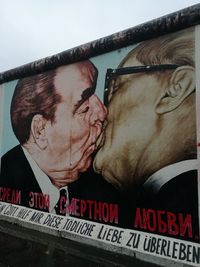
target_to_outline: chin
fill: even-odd
[[[111,184],[118,190],[120,191],[124,191],[123,185],[120,179],[116,178],[118,177],[112,175],[112,173],[111,173],[107,170],[108,171],[103,171],[102,169],[102,174],[101,174],[106,181]]]
[[[134,169],[131,163],[128,159],[121,154],[121,157],[116,158],[114,152],[112,157],[109,157],[107,153],[101,153],[101,151],[99,151],[96,155],[94,159],[93,166],[95,172],[103,176],[103,177],[107,182],[111,183],[114,187],[120,191],[126,191],[135,190],[136,186],[135,182],[133,178]]]
[[[70,184],[78,180],[80,175],[79,174],[75,176],[70,179],[68,179],[68,184]]]
[[[91,165],[92,159],[92,157],[91,156],[87,158],[83,167],[80,172],[84,172],[88,170]]]
[[[91,165],[92,160],[92,156],[90,156],[86,158],[82,158],[78,163],[74,169],[74,171],[78,172],[77,173],[78,178],[80,174],[81,173],[86,172],[88,170]]]
[[[120,190],[121,190],[122,186],[121,179],[121,175],[120,175],[116,172],[117,168],[111,168],[112,166],[110,165],[112,165],[111,161],[99,161],[96,157],[93,163],[93,168],[95,172],[99,174],[109,183],[110,183],[116,188]]]

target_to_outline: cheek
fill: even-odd
[[[90,129],[89,125],[83,120],[79,120],[75,119],[76,120],[72,120],[71,128],[71,132],[73,140],[75,140],[86,137],[89,135]]]
[[[48,126],[47,133],[49,146],[55,151],[59,149],[59,150],[66,149],[69,147],[70,141],[70,132],[69,127],[65,124],[58,123],[53,125],[49,127]]]
[[[132,122],[129,118],[129,120],[123,120],[123,119],[115,123],[114,121],[110,123],[109,124],[105,132],[105,142],[104,149],[106,149],[108,154],[112,155],[114,157],[122,158],[126,157],[127,153],[125,153],[125,150],[129,149],[131,143],[132,143],[134,131],[133,133],[133,127]]]
[[[103,134],[103,138],[104,142],[99,152],[99,156],[102,159],[100,160],[110,162],[114,161],[116,166],[116,162],[117,160],[122,169],[123,163],[128,164],[132,157],[132,153],[135,157],[138,152],[138,148],[140,148],[141,144],[141,139],[140,137],[143,131],[144,125],[137,113],[140,113],[134,109],[125,109],[120,114],[119,112],[117,118],[115,110],[109,114],[108,123],[105,130]]]

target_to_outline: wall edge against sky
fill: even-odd
[[[13,80],[25,77],[53,69],[59,66],[69,64],[80,61],[99,55],[130,45],[149,39],[157,37],[161,35],[173,32],[196,25],[200,23],[200,4],[197,4],[178,11],[147,22],[131,28],[119,32],[76,47],[62,52],[49,57],[44,58],[4,72],[0,73],[0,84]]]

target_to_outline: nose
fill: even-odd
[[[90,123],[93,124],[97,122],[98,121],[104,122],[103,121],[105,120],[107,113],[107,109],[104,105],[96,95],[92,95],[89,100],[90,102],[91,113],[90,116]]]

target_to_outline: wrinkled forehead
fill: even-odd
[[[93,87],[96,77],[96,71],[93,65],[88,61],[84,61],[84,62],[72,64],[71,65],[63,66],[58,68],[56,74],[54,81],[54,85],[56,89],[57,92],[61,94],[63,98],[69,98],[69,96],[74,95],[80,96],[85,89]]]

